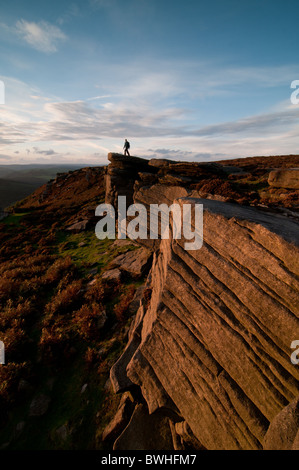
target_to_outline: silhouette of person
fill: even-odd
[[[130,143],[126,140],[128,139],[125,139],[124,148],[123,146],[124,150],[124,155],[130,156],[129,150],[130,146]]]

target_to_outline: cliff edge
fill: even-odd
[[[185,239],[146,240],[147,245],[153,251],[153,261],[139,309],[130,330],[127,348],[112,368],[110,376],[115,392],[124,394],[124,399],[133,403],[128,424],[114,441],[114,449],[299,449],[298,387],[299,366],[291,361],[292,341],[299,340],[298,301],[299,284],[298,241],[298,224],[296,204],[288,211],[282,197],[278,206],[276,197],[272,208],[260,203],[260,194],[246,194],[225,183],[248,177],[239,167],[226,168],[220,163],[192,163],[137,159],[109,154],[110,163],[106,173],[106,201],[115,204],[117,195],[128,194],[130,201],[142,203],[147,207],[153,203],[203,205],[203,245],[199,250],[186,251],[184,247]],[[219,190],[207,191],[207,181],[217,183]],[[264,170],[266,181],[272,168]],[[272,190],[264,185],[264,193]]]

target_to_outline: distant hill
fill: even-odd
[[[0,209],[4,209],[29,195],[42,185],[51,179],[56,177],[56,173],[64,173],[76,169],[83,168],[86,164],[67,164],[62,165],[28,164],[26,165],[0,165]]]

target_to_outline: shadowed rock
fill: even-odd
[[[158,412],[149,416],[146,405],[138,404],[135,409],[130,421],[128,425],[119,437],[115,442],[113,448],[115,450],[173,450],[172,438],[169,423],[169,418],[158,411]]]

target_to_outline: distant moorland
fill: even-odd
[[[0,211],[29,195],[36,189],[51,179],[55,177],[57,173],[61,173],[81,168],[88,165],[86,164],[35,164],[16,164],[14,165],[0,165]]]

